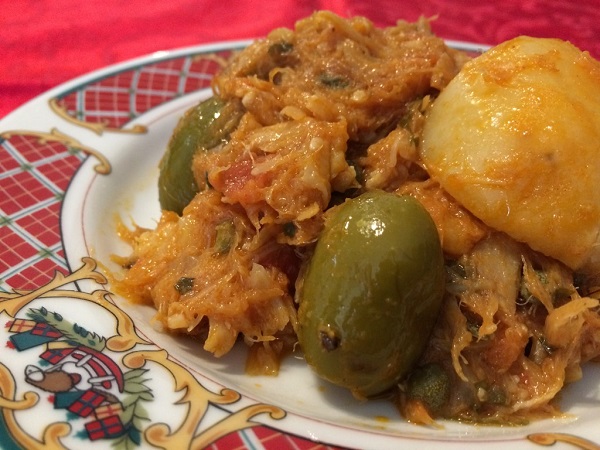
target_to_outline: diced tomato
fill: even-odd
[[[268,185],[271,178],[269,174],[262,174],[258,176],[252,175],[253,162],[250,158],[237,161],[227,169],[216,173],[210,177],[210,184],[217,190],[221,192],[231,200],[244,204],[251,204],[260,202],[264,199],[263,188]]]

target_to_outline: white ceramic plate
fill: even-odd
[[[244,348],[238,348],[220,360],[204,353],[197,342],[156,332],[151,325],[152,308],[132,304],[110,293],[110,287],[96,264],[110,264],[110,254],[127,254],[128,250],[115,235],[116,216],[150,227],[159,216],[157,193],[157,164],[178,117],[189,107],[209,95],[208,84],[220,62],[248,42],[232,42],[159,53],[99,71],[47,92],[0,121],[0,322],[5,326],[0,329],[0,442],[4,448],[205,448],[336,448],[473,448],[524,449],[557,443],[556,447],[599,448],[600,431],[597,426],[600,368],[588,365],[582,381],[566,388],[561,402],[566,418],[540,421],[524,427],[487,427],[444,422],[436,429],[407,424],[387,401],[358,404],[348,393],[318,380],[300,359],[287,358],[278,378],[244,376]],[[483,47],[451,41],[452,46],[479,52]]]

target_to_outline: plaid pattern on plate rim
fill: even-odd
[[[0,290],[6,291],[10,288],[30,289],[48,281],[54,270],[68,271],[61,242],[59,219],[61,203],[71,178],[87,156],[81,149],[59,140],[53,140],[43,133],[5,133],[0,135],[0,261]],[[63,111],[65,118],[95,128],[101,132],[106,129],[117,130],[125,129],[128,123],[155,107],[192,92],[208,87],[213,74],[235,49],[228,49],[219,52],[197,53],[141,65],[103,77],[60,94],[51,102]]]

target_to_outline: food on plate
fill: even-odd
[[[120,261],[127,269],[114,286],[128,297],[156,305],[158,322],[168,330],[202,335],[204,348],[218,356],[228,352],[240,336],[250,345],[249,371],[276,371],[280,357],[294,341],[297,323],[294,287],[300,267],[307,261],[326,221],[325,214],[334,204],[365,190],[379,189],[392,190],[410,177],[424,176],[422,168],[406,159],[416,157],[416,135],[422,123],[421,99],[439,90],[454,77],[468,57],[432,34],[426,21],[381,29],[362,17],[346,20],[327,12],[320,12],[297,23],[295,30],[277,29],[235,56],[213,80],[213,96],[187,112],[176,128],[161,166],[159,189],[163,213],[155,230],[121,229],[122,236],[133,244],[133,253]],[[188,182],[190,158],[193,183]]]
[[[332,211],[317,242],[313,253],[306,265],[306,271],[299,279],[296,296],[299,304],[297,334],[307,362],[323,377],[350,390],[358,398],[371,397],[385,392],[402,380],[414,366],[426,347],[432,329],[436,322],[444,293],[444,259],[437,230],[431,217],[419,202],[410,196],[402,196],[374,189],[347,201]]]
[[[132,254],[114,258],[124,269],[114,276],[113,289],[128,298],[156,306],[155,321],[167,331],[197,336],[204,349],[220,357],[241,340],[248,346],[247,373],[277,374],[283,355],[300,351],[319,375],[351,390],[357,398],[389,396],[408,420],[426,424],[440,418],[512,424],[560,414],[555,400],[564,385],[581,377],[581,364],[600,356],[597,244],[600,107],[600,65],[587,54],[562,41],[521,37],[475,57],[453,49],[432,33],[426,20],[379,29],[363,17],[347,19],[322,11],[298,22],[294,29],[277,29],[234,56],[213,79],[212,96],[189,110],[178,124],[161,165],[159,186],[162,214],[154,229],[119,227],[120,236],[132,245]]]

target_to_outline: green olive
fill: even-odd
[[[444,289],[444,260],[438,233],[431,217],[418,201],[409,196],[399,196],[381,191],[371,191],[345,202],[332,212],[316,245],[314,252],[305,269],[302,281],[298,283],[297,298],[299,304],[298,325],[298,338],[308,364],[322,377],[338,385],[350,389],[356,398],[373,397],[384,393],[400,381],[415,366],[427,343],[441,306]]]
[[[194,155],[197,151],[207,151],[226,141],[231,133],[237,126],[242,114],[242,108],[238,103],[225,101],[216,97],[211,97],[186,111],[179,121],[170,139],[167,150],[160,163],[160,171],[158,184],[160,205],[163,210],[170,210],[181,214],[183,209],[193,198],[199,190],[192,171],[192,162]]]

